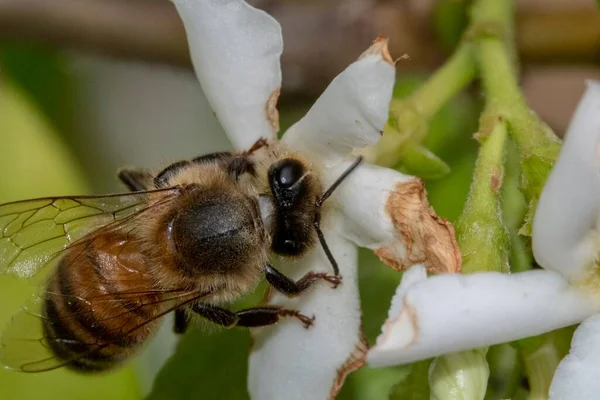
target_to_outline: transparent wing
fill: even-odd
[[[29,278],[34,276],[70,245],[103,227],[123,221],[151,207],[170,201],[180,193],[179,187],[158,190],[103,196],[59,197],[21,201],[0,205],[0,274],[12,274],[22,278]]]
[[[103,339],[91,340],[85,343],[77,342],[80,351],[69,355],[67,359],[57,357],[51,349],[71,341],[71,337],[63,337],[57,334],[51,337],[44,335],[43,324],[47,318],[42,311],[44,300],[38,296],[30,301],[19,313],[15,315],[3,333],[0,343],[0,363],[7,369],[15,370],[23,372],[42,372],[56,369],[85,357],[89,354],[95,354],[112,345],[120,345],[122,340],[126,340],[128,336],[156,321],[171,312],[206,295],[205,293],[196,293],[180,290],[162,291],[152,291],[129,292],[116,293],[121,297],[134,299],[138,302],[140,298],[148,298],[159,295],[160,299],[138,305],[137,312],[143,313],[148,308],[148,315],[158,305],[162,308],[160,312],[133,326],[125,324],[109,333],[112,339],[108,340]],[[103,307],[102,303],[114,301],[112,295],[105,298],[89,299],[99,307]],[[71,315],[62,319],[75,319],[87,316],[86,315]],[[123,318],[124,314],[116,314],[105,319],[116,319]],[[130,350],[138,350],[137,347]]]

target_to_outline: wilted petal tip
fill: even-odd
[[[371,46],[364,52],[361,55],[358,59],[360,60],[368,56],[373,56],[371,55],[380,56],[384,60],[393,66],[395,66],[396,62],[393,59],[389,51],[388,45],[389,43],[389,38],[381,35],[378,35]]]
[[[428,202],[423,182],[419,179],[414,179],[410,181],[397,184],[387,201],[386,210],[391,219],[398,240],[374,251],[382,261],[394,269],[403,270],[416,263],[423,263],[429,273],[460,273],[462,259],[452,224],[438,216],[430,206]],[[400,248],[397,242],[404,244],[404,249]]]

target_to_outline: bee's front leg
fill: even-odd
[[[310,288],[313,284],[320,280],[324,280],[332,284],[335,289],[341,282],[343,278],[339,275],[329,275],[325,273],[317,273],[309,272],[297,281],[295,281],[283,274],[268,263],[265,267],[266,278],[270,285],[273,286],[276,290],[289,297],[293,297],[298,295]]]

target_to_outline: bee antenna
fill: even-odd
[[[358,167],[363,160],[363,156],[359,156],[336,180],[324,193],[316,202],[316,205],[319,209],[323,204],[331,195],[334,191],[349,175],[352,172]],[[339,275],[339,268],[337,263],[327,244],[323,233],[320,227],[320,213],[317,213],[313,224],[315,228],[320,243],[327,257],[333,268],[335,277]]]
[[[363,160],[363,156],[358,156],[355,160],[336,180],[325,192],[316,202],[317,207],[321,207],[325,200],[327,200],[338,186],[360,165]]]

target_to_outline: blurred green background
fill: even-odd
[[[43,196],[100,193],[123,191],[114,174],[119,167],[129,165],[158,168],[173,161],[230,147],[185,60],[153,55],[125,56],[91,46],[81,51],[64,35],[65,45],[49,33],[47,46],[45,38],[27,34],[7,23],[6,10],[0,6],[0,202]],[[152,346],[163,351],[154,360],[143,354],[140,361],[116,372],[96,377],[84,377],[62,370],[28,376],[0,370],[0,399],[171,399],[247,399],[245,379],[249,337],[246,331],[189,332],[179,343],[175,355],[161,368],[174,342],[167,327]],[[426,182],[430,201],[438,213],[453,222],[459,215],[468,190],[477,145],[473,139],[480,108],[479,89],[474,85],[442,109],[431,122],[423,145],[451,166],[451,173],[440,179]],[[412,61],[401,61],[394,97],[404,97],[414,90],[452,49],[461,35],[468,1],[449,0],[436,2],[405,2],[404,15],[390,14],[398,21],[414,21],[398,32],[384,23],[376,29],[389,30],[398,51],[409,52]],[[545,49],[542,43],[520,42],[518,47],[530,61],[525,65],[523,83],[529,102],[560,134],[583,88],[583,77],[599,76],[597,53],[587,54],[589,43]],[[280,109],[283,130],[303,114],[331,76],[323,71],[334,66],[333,74],[342,70],[337,60],[355,59],[373,36],[358,29],[364,21],[357,19],[350,22],[352,33],[342,47],[332,45],[309,66],[303,58],[284,55],[284,95]],[[402,275],[383,266],[371,253],[360,253],[360,285],[364,314],[364,327],[369,343],[373,343],[387,314],[389,301]],[[400,378],[411,374],[426,378],[427,364],[378,370],[362,369],[350,376],[339,397],[343,399],[386,399]],[[519,5],[519,25],[524,31],[543,20],[538,14],[563,16],[553,26],[570,23],[574,17],[586,14],[587,3],[555,0],[545,9],[532,0]],[[0,327],[4,324],[31,293],[32,287],[9,277],[0,276]],[[283,19],[285,52],[292,55],[312,54],[310,49],[297,45],[293,29]],[[321,7],[310,1],[312,13],[327,15],[335,1],[326,1]],[[415,390],[413,399],[429,399],[428,393]],[[243,302],[254,303],[262,296],[259,290]],[[386,7],[401,7],[393,2],[384,2]],[[561,96],[548,96],[551,91],[560,91]],[[580,50],[562,54],[567,47]],[[552,66],[543,59],[554,56]],[[152,388],[152,374],[159,373]],[[559,8],[568,3],[568,11]]]

